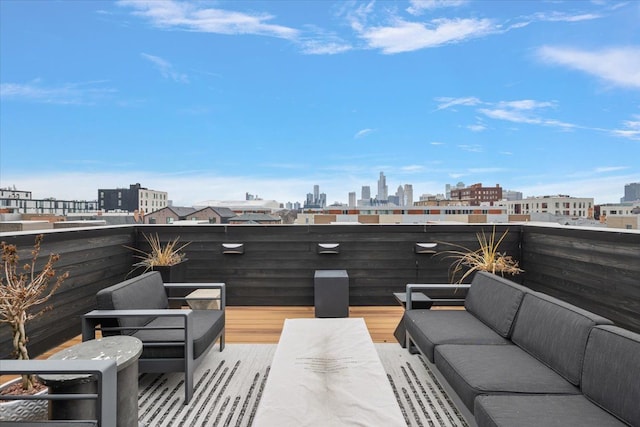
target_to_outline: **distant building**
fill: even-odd
[[[458,183],[454,185],[450,184],[446,184],[445,189],[445,198],[450,199],[451,197],[451,191],[455,189],[461,189],[465,188],[465,184],[462,182],[458,182]]]
[[[247,213],[245,214],[239,215],[232,218],[229,221],[230,224],[282,224],[282,218],[266,214],[252,213]]]
[[[236,216],[234,212],[227,208],[211,207],[206,207],[198,209],[191,207],[180,207],[170,206],[158,210],[144,216],[144,222],[148,224],[170,224],[179,221],[195,221],[206,222],[212,224],[228,224],[230,219]]]
[[[477,183],[468,187],[462,188],[451,189],[450,194],[450,200],[468,201],[471,206],[479,206],[484,203],[491,203],[499,201],[503,199],[502,188],[497,183],[495,187],[483,187],[481,183]]]
[[[168,206],[168,193],[160,191],[152,190],[143,187],[138,183],[130,185],[129,189],[122,188],[110,189],[98,189],[98,195],[99,209],[106,211],[114,211],[139,212],[146,214],[153,212]]]
[[[326,193],[320,193],[319,189],[319,185],[314,185],[313,193],[308,193],[303,208],[306,209],[320,209],[325,207],[327,203],[326,202]]]
[[[508,191],[503,191],[503,199],[510,201],[518,200],[522,200],[523,198],[523,193],[521,192],[510,190],[506,190]]]
[[[32,199],[32,191],[26,191],[8,188],[0,189],[0,213],[5,214],[23,215],[27,214],[65,216],[71,213],[95,213],[98,209],[98,205],[97,201],[75,200],[59,200],[54,198],[38,199]]]
[[[404,201],[403,206],[412,206],[413,204],[413,188],[411,184],[405,184],[404,187]]]
[[[348,205],[351,207],[353,207],[357,205],[356,194],[356,192],[349,192],[348,197]]]
[[[640,201],[640,182],[636,183],[626,184],[624,188],[624,196],[621,200],[621,202],[631,202]]]
[[[521,200],[513,201],[502,201],[500,205],[506,206],[508,215],[523,215],[546,214],[557,217],[583,218],[592,219],[594,216],[594,198],[577,198],[566,195],[555,195],[553,196],[529,197]]]
[[[378,190],[376,198],[378,201],[378,203],[384,203],[387,199],[388,201],[388,187],[386,183],[386,178],[384,174],[384,172],[380,172],[378,183]]]

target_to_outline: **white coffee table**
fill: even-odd
[[[252,426],[351,426],[355,425],[372,426],[407,426],[363,319],[359,318],[286,319],[254,421]]]

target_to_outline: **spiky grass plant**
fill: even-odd
[[[163,245],[160,240],[158,234],[148,236],[143,234],[151,249],[147,252],[137,248],[126,246],[128,248],[138,253],[135,257],[141,260],[133,265],[137,268],[144,268],[144,272],[151,270],[155,267],[160,266],[169,266],[177,264],[181,262],[185,259],[185,254],[182,250],[191,243],[188,242],[178,246],[179,236]]]
[[[44,237],[42,234],[36,236],[31,262],[23,265],[20,272],[18,252],[16,245],[1,242],[2,258],[2,272],[0,276],[0,323],[6,323],[11,327],[13,335],[13,355],[19,360],[29,360],[29,355],[27,347],[28,339],[25,326],[29,322],[51,308],[51,306],[43,306],[60,286],[65,279],[69,276],[68,272],[58,275],[54,267],[60,258],[58,254],[50,254],[48,260],[40,272],[36,272],[36,263],[40,254],[42,241]],[[22,389],[29,392],[34,388],[35,376],[25,373],[22,377]],[[38,307],[35,311],[31,311],[34,307]],[[49,283],[55,279],[54,284]]]
[[[443,255],[447,258],[453,258],[454,260],[450,267],[450,279],[452,283],[463,283],[466,278],[478,271],[486,271],[495,274],[499,274],[504,277],[505,274],[516,275],[525,271],[519,268],[519,263],[510,256],[503,252],[499,252],[499,246],[508,234],[508,228],[496,241],[496,231],[494,226],[490,235],[488,237],[483,230],[476,234],[479,245],[479,249],[473,250],[461,245],[447,243],[450,245],[459,248],[458,250],[450,250],[441,252],[436,255]],[[455,279],[459,273],[462,273],[459,279]]]

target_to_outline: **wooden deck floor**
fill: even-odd
[[[226,311],[226,343],[277,343],[279,339],[285,318],[314,318],[314,310],[313,306],[304,307],[288,307],[283,306],[273,307],[235,307],[227,306]],[[350,317],[363,317],[374,342],[380,343],[389,342],[396,342],[393,333],[404,311],[401,306],[372,306],[370,307],[350,307]],[[81,342],[82,337],[78,336],[62,345],[52,349],[36,358],[45,359],[62,349]]]

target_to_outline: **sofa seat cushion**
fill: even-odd
[[[606,411],[595,405],[582,395],[530,395],[526,396],[487,395],[478,397],[475,401],[475,419],[479,427],[564,427],[569,426],[592,427],[622,427],[627,425]]]
[[[224,312],[220,310],[193,310],[192,314],[193,340],[193,357],[196,359],[205,352],[214,341],[224,327]],[[184,330],[180,329],[175,329],[171,330],[138,330],[132,335],[144,342],[142,343],[165,342],[176,342],[177,345],[172,345],[152,347],[145,345],[141,356],[142,359],[162,358],[184,358],[184,349],[181,344],[184,340]],[[184,319],[180,317],[157,317],[145,326],[152,327],[159,327],[184,326]]]
[[[502,337],[467,311],[461,310],[410,310],[405,312],[403,320],[405,327],[422,353],[433,363],[434,359],[434,349],[436,345],[447,344],[476,344],[509,345],[509,341]]]
[[[487,394],[580,394],[579,389],[567,381],[561,376],[515,345],[438,345],[435,350],[435,363],[437,368],[460,397],[469,410],[473,412],[474,400],[478,395]]]

